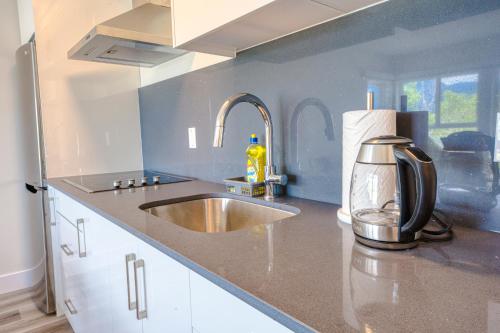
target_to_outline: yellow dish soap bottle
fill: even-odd
[[[258,144],[258,139],[256,134],[251,134],[250,140],[250,144],[247,149],[246,152],[248,158],[247,161],[247,181],[251,183],[264,182],[265,176],[266,152],[266,148]]]

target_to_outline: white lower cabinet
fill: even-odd
[[[143,333],[165,332],[192,333],[190,307],[189,272],[187,268],[106,219],[61,193],[54,190],[55,214],[56,228],[58,232],[58,259],[55,263],[60,262],[62,301],[63,311],[76,333],[112,332],[121,333]]]
[[[194,272],[190,272],[191,303],[192,317],[192,324],[195,332],[204,333],[232,333],[236,332],[241,333],[291,333],[292,331],[265,315],[261,312]]]
[[[82,295],[79,289],[82,282],[82,269],[78,262],[79,259],[76,253],[77,249],[76,228],[71,222],[67,220],[58,212],[56,216],[56,223],[58,227],[60,244],[62,272],[63,308],[64,313],[73,327],[78,327],[82,326]]]
[[[56,314],[61,316],[64,312],[64,308],[63,304],[62,293],[61,258],[61,250],[59,246],[60,243],[59,238],[59,233],[57,227],[56,218],[55,195],[53,187],[48,189],[49,201],[49,207],[50,229],[51,251],[53,258],[53,272],[56,309]]]
[[[119,227],[103,219],[102,223],[105,227],[108,238],[108,250],[111,299],[111,307],[110,312],[113,324],[112,331],[117,333],[138,332],[150,333],[161,332],[191,333],[191,322],[189,284],[189,273],[188,269],[154,248],[133,236]]]
[[[112,330],[109,332],[122,333],[137,333],[142,332],[142,321],[136,318],[136,298],[134,278],[134,262],[137,258],[138,245],[137,239],[120,228],[103,219],[103,226],[102,230],[108,237],[108,251],[106,255],[108,261],[111,301],[111,305],[109,311],[105,314],[111,317],[112,323]]]
[[[112,318],[107,314],[112,305],[111,302],[111,284],[109,275],[108,246],[109,233],[106,232],[103,226],[101,217],[84,207],[85,215],[84,223],[82,226],[85,233],[85,249],[86,253],[81,261],[85,263],[85,269],[84,280],[82,288],[83,292],[86,296],[84,323],[82,332],[111,332],[112,326]]]
[[[138,295],[147,295],[146,303],[147,305],[147,315],[143,322],[143,332],[148,333],[163,333],[167,332],[186,333],[191,333],[191,315],[190,304],[189,271],[186,267],[180,264],[163,253],[142,242],[139,248],[139,260],[142,260],[143,267],[138,267],[137,274],[140,280],[144,274],[146,283],[144,284],[143,291]],[[142,310],[141,302],[138,302]]]
[[[190,270],[186,267],[125,230],[58,191],[51,189],[54,196],[55,220],[58,237],[53,238],[58,241],[54,263],[61,265],[57,269],[60,273],[59,286],[55,287],[62,292],[60,304],[74,331],[80,333],[112,332],[117,333],[164,333],[168,332],[183,333],[287,333],[291,331],[244,302]]]
[[[56,227],[59,232],[59,253],[61,265],[62,287],[62,304],[65,314],[76,332],[106,332],[111,330],[111,321],[109,316],[102,315],[110,308],[110,298],[107,260],[105,256],[106,252],[106,236],[102,232],[97,215],[81,205],[75,205],[73,201],[69,206],[64,205],[68,197],[56,202]]]

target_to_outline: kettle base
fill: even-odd
[[[418,245],[418,241],[414,241],[406,243],[398,242],[386,242],[373,240],[365,238],[362,237],[355,234],[355,239],[362,244],[372,248],[388,250],[401,250],[410,249],[415,247]]]

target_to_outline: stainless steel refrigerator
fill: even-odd
[[[29,216],[34,220],[36,228],[32,232],[36,233],[36,237],[43,237],[42,262],[44,269],[44,278],[36,285],[37,291],[34,295],[34,299],[38,307],[47,314],[55,312],[52,254],[51,243],[51,222],[46,181],[45,154],[43,140],[42,113],[41,115],[38,77],[37,73],[36,50],[34,37],[32,41],[20,47],[16,53],[16,63],[18,78],[18,86],[21,115],[21,125],[19,129],[22,133],[24,160],[27,162],[22,167],[27,178],[25,186],[30,195],[27,209],[31,210]]]

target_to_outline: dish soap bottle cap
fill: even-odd
[[[257,134],[251,134],[250,139],[250,143],[252,144],[256,144],[258,143],[258,139],[256,135]]]

